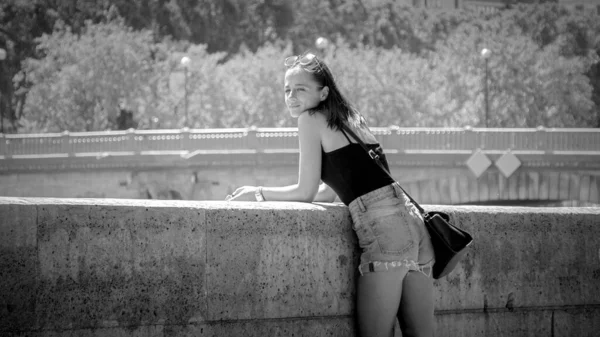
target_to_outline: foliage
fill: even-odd
[[[101,130],[115,128],[119,102],[124,101],[132,109],[139,128],[289,126],[295,123],[286,113],[281,92],[284,68],[281,63],[285,56],[313,49],[316,36],[326,36],[335,44],[319,51],[332,69],[345,93],[373,125],[430,126],[484,125],[484,98],[485,62],[479,54],[484,47],[494,51],[488,61],[489,70],[490,126],[504,127],[567,126],[600,126],[600,21],[595,13],[567,9],[554,4],[520,6],[490,14],[469,10],[443,12],[410,7],[394,0],[224,0],[175,0],[29,1],[10,0],[0,6],[0,46],[9,45],[10,61],[0,65],[2,98],[10,97],[12,132],[21,124],[20,131]],[[185,54],[192,60],[185,70],[179,62]],[[23,41],[5,38],[7,32],[16,33]]]
[[[222,51],[235,54],[239,49],[243,45],[255,50],[267,42],[272,42],[285,36],[288,28],[292,21],[291,1],[284,0],[165,0],[112,0],[113,8],[124,17],[128,25],[137,29],[150,29],[159,38],[170,36],[177,40],[186,40],[196,44],[204,44],[210,53]]]
[[[552,45],[561,56],[560,62],[571,63],[573,67],[580,69],[587,78],[592,89],[591,98],[593,103],[591,123],[585,125],[600,127],[600,61],[600,21],[597,14],[584,8],[567,10],[568,9],[555,4],[543,6],[523,6],[514,11],[510,12],[513,21],[542,48]],[[568,100],[572,101],[581,97],[587,102],[590,96],[587,86],[582,87],[577,85],[569,90],[574,92]],[[558,76],[565,75],[570,80],[574,73],[564,74],[554,74]],[[581,89],[581,92],[573,89]]]
[[[272,125],[286,125],[285,119],[270,111],[284,112],[281,90],[281,56],[287,53],[274,46],[261,48],[255,53],[247,52],[219,65],[225,55],[221,53],[208,53],[205,45],[191,45],[185,52],[179,51],[177,46],[166,43],[152,43],[151,31],[133,31],[118,21],[104,24],[91,24],[78,36],[72,33],[68,27],[58,27],[52,35],[44,35],[39,40],[40,51],[46,56],[39,60],[29,58],[26,69],[33,84],[26,105],[25,131],[84,131],[116,129],[119,107],[123,102],[135,112],[135,119],[139,121],[138,128],[223,127],[257,125],[266,122]],[[185,69],[180,62],[184,54],[191,60]]]
[[[437,76],[426,59],[404,52],[398,48],[389,49],[369,47],[360,45],[353,48],[340,43],[339,47],[326,58],[338,80],[340,87],[344,89],[345,93],[367,119],[370,125],[427,126],[437,125],[442,121],[436,120],[436,103],[432,101],[438,94],[436,87],[440,88],[441,77]]]
[[[29,57],[36,57],[36,46],[35,39],[45,33],[50,33],[58,19],[62,20],[66,26],[70,27],[73,33],[78,34],[81,28],[85,26],[85,20],[99,21],[106,17],[110,0],[51,1],[47,0],[3,0],[0,4],[0,48],[7,50],[8,58],[0,63],[0,117],[3,123],[4,131],[15,132],[19,126],[19,121],[22,116],[28,89],[30,85],[27,79],[27,74],[22,67],[22,62]],[[5,119],[9,126],[4,124]]]
[[[283,57],[291,54],[291,46],[268,44],[258,49],[255,53],[247,51],[243,52],[224,63],[219,68],[219,75],[218,80],[221,85],[220,91],[212,94],[208,99],[213,101],[212,106],[218,108],[213,110],[214,118],[211,127],[233,127],[262,126],[280,127],[293,125],[292,121],[287,112],[284,102],[283,80],[284,74]]]
[[[511,24],[514,20],[506,20],[507,15],[521,15],[518,9],[489,20],[461,26],[444,42],[439,44],[436,53],[440,64],[452,65],[445,70],[455,74],[448,76],[456,86],[462,87],[461,92],[471,92],[462,102],[467,105],[471,102],[480,107],[484,106],[485,61],[478,54],[484,48],[492,49],[492,55],[489,59],[489,79],[490,115],[489,125],[499,127],[534,127],[540,125],[551,127],[572,127],[594,124],[594,104],[591,98],[592,87],[585,74],[592,65],[598,61],[593,49],[588,48],[579,55],[565,52],[564,39],[555,39],[542,46],[535,42],[536,34],[530,37],[517,25]],[[484,111],[480,108],[476,115],[483,126]],[[472,104],[468,109],[474,112]],[[462,75],[456,74],[457,69]]]
[[[149,32],[134,32],[119,22],[104,24],[88,24],[79,36],[74,34],[68,26],[58,26],[52,35],[44,35],[38,39],[38,51],[45,56],[41,59],[28,59],[24,67],[33,85],[29,93],[25,109],[27,129],[49,132],[66,130],[77,131],[90,131],[116,128],[116,120],[121,102],[127,105],[136,103],[143,108],[154,106],[156,98],[151,89],[156,86],[156,68],[161,66],[161,62],[156,62],[158,49],[165,47],[152,43],[152,38]]]

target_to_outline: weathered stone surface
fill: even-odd
[[[591,337],[597,337],[600,330],[600,309],[598,305],[594,307],[588,307],[566,308],[553,312],[553,336],[560,337],[582,336]]]
[[[236,319],[317,316],[341,314],[349,314],[352,308],[356,256],[353,248],[355,240],[351,233],[347,210],[341,206],[322,206],[299,203],[260,203],[247,208],[212,210],[207,217],[210,241],[208,245],[208,275],[210,319]]]
[[[594,298],[600,303],[600,292],[598,252],[599,246],[597,239],[600,235],[600,208],[566,208],[436,207],[453,213],[458,224],[472,234],[475,241],[462,263],[446,278],[437,282],[437,296],[436,306],[437,310],[484,308],[499,308],[568,305],[584,305]]]
[[[202,337],[231,336],[259,336],[280,337],[299,336],[322,337],[355,337],[354,321],[351,317],[338,316],[338,317],[278,320],[226,321],[211,322],[180,325],[169,325],[143,326],[128,328],[119,327],[109,328],[79,329],[60,331],[45,331],[14,333],[8,333],[2,337]]]
[[[453,314],[436,315],[436,336],[441,337],[464,336],[512,336],[527,337],[552,336],[551,332],[552,328],[552,313],[547,311],[527,311],[507,312],[472,312]]]
[[[82,203],[78,205],[68,201],[55,204],[39,204],[38,211],[39,282],[37,286],[36,310],[37,328],[54,330],[99,327],[130,326],[134,327],[149,324],[186,324],[191,321],[202,321],[207,314],[205,280],[206,234],[203,209],[183,203],[176,206],[139,201],[127,203],[122,201],[112,204],[106,201],[99,205]]]
[[[35,320],[35,307],[38,272],[38,255],[36,237],[37,226],[36,221],[37,214],[35,205],[29,205],[25,202],[16,198],[7,203],[0,199],[0,331],[8,331],[23,328],[29,328]]]
[[[358,251],[347,208],[334,204],[161,201],[114,199],[57,199],[0,197],[0,336],[218,336],[244,334],[253,336],[274,335],[353,335],[352,323]],[[600,208],[550,208],[425,206],[426,209],[448,211],[459,226],[471,232],[475,240],[466,257],[448,277],[435,282],[437,336],[572,335],[592,336],[599,328],[600,294]]]
[[[299,336],[322,337],[351,337],[355,336],[354,322],[351,317],[336,316],[323,318],[290,319],[282,320],[260,320],[240,321],[214,322],[207,324],[165,327],[163,336],[176,337],[224,336],[261,336],[278,337]]]

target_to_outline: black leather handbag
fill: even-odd
[[[400,187],[410,200],[420,212],[424,220],[425,226],[429,233],[433,247],[435,256],[435,262],[433,266],[432,275],[435,280],[445,276],[453,270],[466,253],[468,246],[472,243],[473,239],[469,233],[451,224],[449,215],[443,212],[427,212],[401,187]],[[363,148],[385,173],[394,180],[390,173],[385,167],[380,160],[377,152],[367,147],[364,143],[347,125],[343,124],[342,132],[346,132],[352,136]]]

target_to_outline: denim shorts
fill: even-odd
[[[370,272],[395,271],[403,269],[419,271],[430,277],[434,260],[434,253],[430,238],[424,224],[422,216],[396,182],[365,194],[355,199],[349,204],[349,208],[353,222],[353,228],[357,235],[361,253],[359,268],[360,275]]]

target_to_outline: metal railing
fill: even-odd
[[[137,155],[138,154],[187,153],[196,151],[217,152],[230,152],[249,151],[264,152],[293,151],[298,149],[297,128],[238,128],[231,129],[138,130],[95,132],[84,132],[40,134],[0,134],[0,158],[34,158],[95,155],[104,153]],[[408,152],[415,151],[472,151],[478,149],[489,151],[537,151],[549,152],[566,151],[600,153],[600,129],[549,129],[543,128],[527,129],[443,128],[418,128],[376,127],[371,129],[386,151]]]

